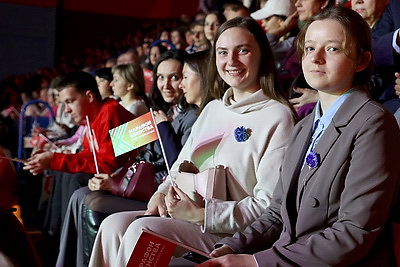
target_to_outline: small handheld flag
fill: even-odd
[[[149,110],[151,111],[135,119],[110,130],[109,129],[109,133],[111,138],[115,156],[118,156],[125,153],[147,144],[155,140],[159,140],[163,156],[166,163],[167,171],[171,178],[170,171],[167,159],[162,141],[158,132],[158,129],[154,120],[152,109]]]
[[[97,143],[98,142],[94,140],[93,133],[94,133],[91,128],[88,116],[86,116],[87,129],[87,133],[89,138],[89,144],[93,154],[96,171],[96,174],[99,174],[99,169],[97,161],[96,151],[95,142]]]

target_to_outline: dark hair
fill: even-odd
[[[227,0],[225,4],[223,4],[223,9],[227,9],[225,8],[230,7],[233,11],[237,11],[243,8],[245,8],[245,7],[242,1],[236,0],[229,0],[228,2]]]
[[[323,20],[333,20],[337,22],[342,26],[344,33],[344,54],[348,57],[354,60],[357,60],[361,58],[361,53],[370,51],[372,56],[371,30],[367,22],[356,12],[346,7],[335,6],[323,10],[322,12],[308,20],[299,33],[296,42],[297,45],[296,52],[300,61],[305,53],[305,36],[309,27],[313,22]],[[355,74],[353,86],[369,84],[372,72],[373,62],[371,59],[368,66],[363,70]]]
[[[242,28],[250,32],[254,37],[259,46],[261,55],[260,66],[259,65],[258,77],[260,86],[266,96],[283,104],[290,108],[295,115],[295,113],[293,108],[286,98],[278,78],[273,56],[268,40],[261,26],[253,19],[249,17],[235,17],[221,25],[216,34],[215,41],[214,43],[216,44],[219,38],[223,32],[231,28],[237,27]],[[216,46],[215,44],[212,49],[208,72],[209,92],[213,98],[221,99],[225,91],[229,86],[218,74],[216,66]]]
[[[106,80],[110,82],[113,80],[112,72],[111,68],[99,68],[101,69],[97,69],[94,73],[94,75],[98,77]]]
[[[205,17],[205,19],[208,15],[212,15],[211,14],[216,16],[220,24],[222,24],[226,21],[226,17],[220,12],[215,10],[208,12]]]
[[[150,46],[147,57],[148,57],[148,63],[146,67],[151,70],[153,70],[154,67],[150,60],[150,58],[151,48],[156,47],[159,49],[160,53],[160,55],[167,51],[168,50],[166,46],[164,46],[160,40],[153,42]]]
[[[64,88],[69,87],[73,87],[80,93],[85,95],[86,91],[91,91],[95,96],[97,100],[101,101],[102,99],[95,78],[90,74],[86,72],[80,71],[76,71],[78,72],[73,72],[66,75],[60,82],[57,89],[58,91],[62,91]]]
[[[213,100],[212,96],[209,94],[207,94],[208,88],[207,79],[207,75],[208,63],[210,54],[210,50],[205,50],[203,51],[197,52],[190,54],[189,54],[185,57],[184,61],[190,68],[191,69],[199,75],[200,79],[201,100],[200,109],[200,113],[203,108],[204,108],[206,104],[212,100]]]
[[[184,63],[184,59],[187,54],[184,50],[168,50],[162,54],[155,65],[153,69],[153,82],[150,91],[149,97],[149,101],[150,107],[156,110],[163,110],[166,114],[172,105],[166,102],[165,102],[159,89],[157,85],[157,73],[158,67],[160,63],[166,60],[170,60],[171,59],[176,60],[181,63],[182,67]],[[183,110],[189,106],[185,99],[182,95],[178,102],[178,106]]]
[[[204,26],[204,19],[199,19],[201,20],[197,20],[191,23],[189,27],[191,32],[196,26]]]

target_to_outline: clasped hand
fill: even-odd
[[[99,190],[106,190],[111,191],[112,189],[112,187],[113,181],[111,176],[107,174],[96,174],[95,176],[91,178],[88,182],[88,186],[90,190],[94,191]]]
[[[195,202],[191,199],[181,190],[176,186],[170,186],[168,193],[166,195],[162,193],[158,192],[153,195],[149,202],[147,212],[146,210],[145,215],[159,215],[164,217],[168,214],[173,218],[183,220],[201,225],[203,224],[205,215],[205,210],[203,206],[203,202],[201,196],[197,194],[196,195],[197,202]]]
[[[173,218],[187,221],[201,225],[203,224],[205,214],[204,207],[200,206],[203,202],[201,196],[195,193],[195,198],[197,201],[195,202],[178,187],[176,186],[170,186],[168,193],[165,198],[165,201],[168,212],[169,215]]]

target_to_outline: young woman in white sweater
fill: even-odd
[[[118,213],[110,216],[102,223],[94,245],[89,266],[125,266],[143,229],[148,229],[209,253],[213,248],[213,243],[225,236],[229,236],[248,225],[260,215],[270,203],[282,160],[286,149],[289,135],[295,121],[292,109],[284,97],[278,81],[270,47],[262,28],[251,18],[238,17],[224,23],[217,32],[210,60],[208,77],[209,87],[208,93],[216,99],[208,103],[193,126],[192,131],[189,137],[171,170],[174,179],[180,164],[185,160],[193,162],[200,171],[220,165],[227,166],[235,181],[228,182],[229,200],[206,199],[203,206],[194,202],[176,186],[172,186],[168,179],[162,184],[149,202],[147,211]],[[160,217],[145,217],[134,221],[136,215],[156,215]]]

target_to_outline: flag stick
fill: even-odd
[[[88,129],[89,139],[89,143],[93,153],[94,161],[96,170],[96,174],[99,174],[99,170],[97,160],[95,149],[93,141],[92,130],[90,126],[90,124],[88,116],[86,116],[86,120]]]
[[[28,161],[23,159],[15,158],[11,158],[4,156],[0,155],[0,159],[4,159],[6,160],[13,161],[26,164]]]
[[[53,148],[58,149],[58,146],[48,138],[44,135],[41,133],[39,134],[41,138],[42,138],[53,147]]]
[[[150,107],[150,111],[153,121],[155,125],[156,130],[160,144],[162,152],[165,162],[167,169],[168,174],[171,184],[175,184],[173,180],[172,179],[170,168],[168,163],[168,159],[167,159],[163,144],[162,139],[159,133],[156,121],[155,121],[153,113],[153,109],[151,108]]]

